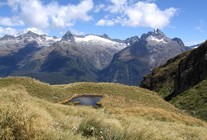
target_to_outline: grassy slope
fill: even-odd
[[[172,103],[176,106],[182,108],[180,109],[185,109],[186,111],[192,113],[190,114],[196,116],[205,120],[207,120],[207,98],[206,94],[207,88],[207,80],[204,80],[195,86],[189,89],[173,99],[171,102]]]
[[[0,115],[0,138],[6,138],[10,139],[15,138],[29,139],[33,138],[38,139],[68,139],[69,136],[72,139],[84,139],[87,135],[90,139],[94,139],[102,137],[106,139],[114,138],[119,139],[192,139],[207,139],[207,127],[206,123],[191,117],[183,113],[162,99],[153,92],[136,87],[124,86],[119,84],[99,83],[77,83],[66,85],[51,86],[29,78],[7,78],[5,79],[0,79],[0,111],[2,112]],[[96,109],[89,107],[67,106],[58,103],[68,98],[69,98],[75,94],[84,94],[82,93],[103,94],[104,97],[101,101],[103,107],[100,109]]]

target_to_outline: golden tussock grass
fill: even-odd
[[[57,86],[50,86],[29,78],[9,78],[0,80],[0,139],[71,139],[75,140],[86,139],[125,140],[125,139],[136,140],[161,140],[165,139],[170,140],[185,140],[192,139],[207,140],[207,127],[206,122],[196,119],[184,113],[163,100],[153,92],[136,87],[124,86],[119,84],[99,83],[79,83]],[[83,93],[101,94],[104,98],[100,101],[103,107],[99,109],[94,109],[93,107],[65,105],[58,103],[67,98],[72,97],[76,94],[85,94]]]

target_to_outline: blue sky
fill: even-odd
[[[60,37],[68,30],[72,31],[75,34],[98,34],[100,35],[106,33],[112,38],[126,39],[128,37],[136,35],[140,36],[142,34],[157,28],[161,29],[166,35],[172,38],[174,37],[178,37],[182,39],[186,45],[193,45],[204,41],[207,39],[206,35],[207,27],[206,29],[207,19],[205,8],[206,10],[207,0],[198,0],[194,1],[184,0],[57,0],[59,1],[51,0],[0,0],[0,36],[7,34],[15,34],[24,32],[29,30],[43,34]]]

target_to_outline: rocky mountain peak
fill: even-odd
[[[160,29],[156,28],[155,30],[154,28],[154,33],[158,35],[164,35],[164,34]]]
[[[185,46],[182,40],[181,39],[176,37],[177,38],[173,38],[172,40],[177,42],[180,46]]]
[[[102,37],[106,39],[111,39],[108,35],[104,33],[104,34],[99,37]]]
[[[33,37],[33,38],[41,36],[41,35],[38,34],[31,31],[28,31],[28,32],[22,35],[22,36],[27,37]]]
[[[146,34],[144,34],[146,33],[142,34],[141,39],[145,39],[149,37],[150,36],[151,36],[161,39],[162,38],[166,38],[166,36],[162,31],[158,29],[154,29],[153,33],[152,31],[151,31]]]
[[[61,40],[67,41],[71,41],[74,42],[75,40],[74,35],[69,31],[67,31],[64,35]]]
[[[139,37],[137,36],[132,36],[134,37],[127,38],[125,41],[125,42],[127,45],[131,45],[138,41],[139,41]]]
[[[11,35],[6,35],[4,36],[0,39],[1,40],[11,40],[15,39],[15,37]]]

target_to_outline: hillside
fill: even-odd
[[[199,139],[203,140],[207,139],[207,124],[184,113],[163,100],[154,92],[137,87],[106,83],[77,83],[65,85],[50,85],[42,83],[33,79],[16,77],[17,78],[8,78],[0,79],[0,139],[75,139],[118,139],[122,140],[129,139],[149,140],[150,139],[156,140],[165,139],[179,140],[188,139]],[[102,106],[101,108],[97,109],[85,106],[63,105],[61,102],[75,95],[80,95],[83,94],[96,94],[103,95],[103,99],[99,102]]]
[[[207,80],[202,80],[201,82],[190,88],[174,98],[170,101],[173,104],[177,107],[188,112],[192,115],[202,119],[207,120],[207,85]]]
[[[156,91],[161,96],[166,100],[176,105],[176,107],[180,108],[187,111],[189,113],[202,119],[207,120],[207,107],[206,109],[207,101],[206,87],[207,69],[207,59],[206,55],[207,51],[207,42],[202,44],[202,45],[195,49],[184,53],[168,61],[166,64],[155,69],[148,75],[143,79],[141,86],[148,89]]]

